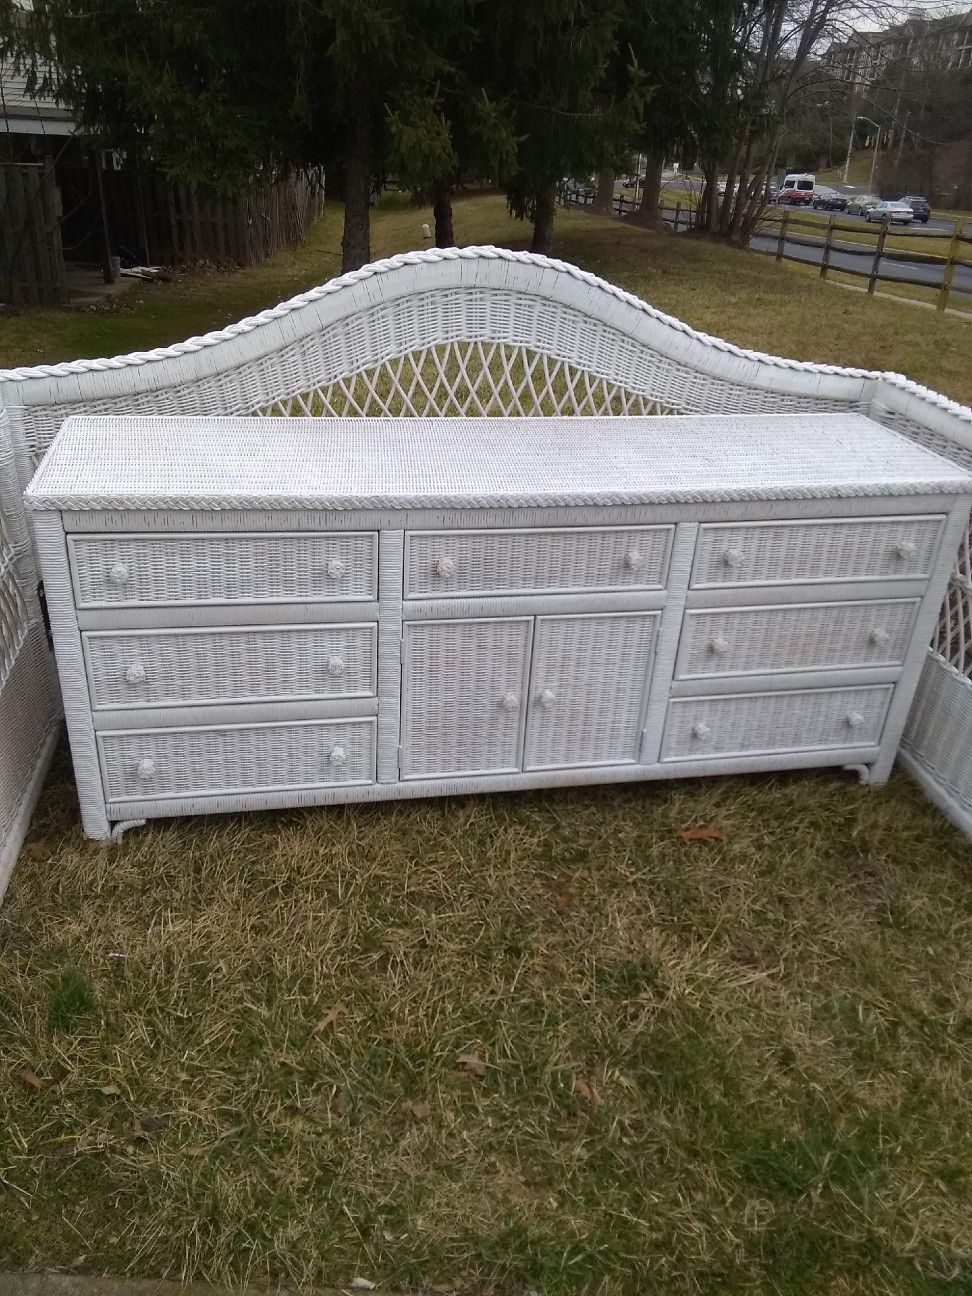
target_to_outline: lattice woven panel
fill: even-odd
[[[972,531],[967,530],[958,554],[931,647],[932,651],[963,675],[972,679]],[[964,467],[972,469],[972,451],[910,419],[880,409],[874,412],[879,421]]]
[[[0,688],[6,680],[30,629],[30,616],[17,577],[16,563],[17,555],[9,535],[6,519],[0,516]]]
[[[523,347],[495,342],[472,341],[423,347],[268,404],[256,412],[267,415],[388,416],[483,416],[671,414],[680,412],[675,406],[638,393],[565,360]]]

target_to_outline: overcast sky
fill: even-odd
[[[882,29],[898,21],[902,21],[912,15],[919,15],[931,18],[968,11],[972,7],[969,0],[884,0],[883,4],[863,3],[861,9],[860,19],[850,22],[852,26],[860,30]]]

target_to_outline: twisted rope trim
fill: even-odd
[[[28,512],[147,511],[278,511],[428,510],[568,507],[566,508],[767,501],[972,494],[972,476],[968,480],[954,479],[891,483],[844,483],[815,486],[728,486],[705,489],[672,489],[619,492],[504,493],[477,495],[447,494],[370,495],[354,496],[250,494],[233,496],[108,495],[84,497],[26,492],[24,499]]]
[[[799,372],[884,381],[972,424],[972,409],[894,372],[870,370],[796,360],[742,348],[715,336],[699,332],[682,321],[660,311],[634,295],[573,264],[533,253],[485,245],[459,248],[423,249],[398,254],[351,271],[268,309],[221,329],[161,348],[112,357],[0,370],[0,383],[67,376],[135,367],[197,353],[250,332],[354,285],[403,268],[461,260],[492,260],[557,271],[601,292],[702,345],[746,361]]]

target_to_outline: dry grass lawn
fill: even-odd
[[[346,1285],[357,1275],[388,1286],[480,1293],[780,1293],[852,1296],[972,1293],[972,862],[968,845],[901,774],[885,790],[867,790],[839,771],[178,820],[135,831],[110,850],[82,840],[67,757],[61,755],[0,914],[0,1267]],[[790,354],[896,368],[971,400],[968,327],[819,285],[755,256],[642,233],[579,213],[560,221],[557,250],[706,329]],[[63,314],[0,320],[0,353],[113,350],[199,331],[327,276],[339,230],[332,216],[307,247],[248,275],[211,274],[82,319]],[[457,224],[464,242],[522,239],[496,198],[461,205]],[[379,217],[375,253],[415,243],[423,213],[390,210]],[[718,825],[723,838],[685,842],[679,828]]]

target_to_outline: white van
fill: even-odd
[[[786,175],[776,201],[781,204],[809,206],[813,200],[815,184],[815,175],[808,173],[791,173]]]

